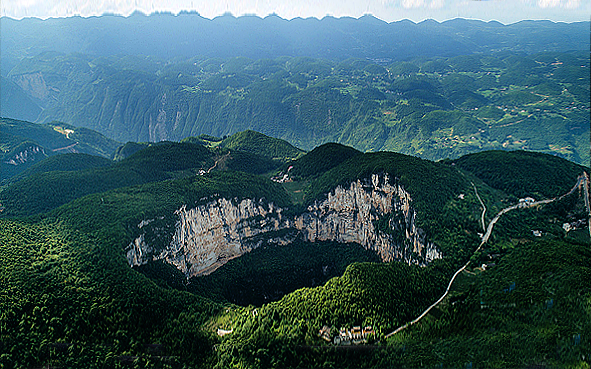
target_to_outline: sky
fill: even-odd
[[[196,11],[202,16],[210,19],[228,12],[235,16],[255,14],[262,17],[272,14],[276,14],[285,19],[315,17],[320,19],[326,16],[341,17],[347,16],[358,18],[365,14],[370,14],[387,22],[409,19],[416,22],[429,19],[440,21],[459,17],[477,19],[487,21],[494,20],[507,24],[526,19],[545,19],[562,22],[589,21],[591,16],[591,0],[586,0],[1,0],[1,15],[19,19],[25,17],[36,17],[44,19],[52,17],[64,17],[77,15],[85,17],[112,13],[126,16],[138,10],[146,14],[161,11],[167,11],[176,14],[181,11]]]

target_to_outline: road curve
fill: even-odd
[[[588,186],[589,180],[586,174],[586,172],[578,177],[577,182],[570,191],[560,196],[551,199],[536,201],[527,205],[522,205],[518,204],[502,209],[491,221],[488,226],[479,246],[474,252],[475,255],[489,239],[494,226],[501,216],[510,211],[520,208],[534,207],[534,206],[546,204],[563,199],[565,197],[571,194],[584,183],[584,185],[587,192],[586,204],[588,207]],[[394,335],[421,320],[426,315],[447,296],[456,277],[470,265],[470,259],[466,264],[455,272],[447,286],[445,293],[434,303],[416,318],[410,322],[385,335],[386,339]],[[484,205],[477,192],[476,188],[473,183],[476,194],[484,207]],[[590,226],[590,235],[591,233],[591,224]],[[484,219],[484,211],[482,217]]]

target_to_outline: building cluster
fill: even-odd
[[[286,173],[280,172],[275,176],[271,178],[271,180],[278,183],[282,183],[291,182],[292,180],[290,177],[289,173],[293,167],[294,166],[289,166]]]
[[[519,199],[519,202],[518,207],[521,208],[525,208],[531,206],[535,201],[535,199],[530,197],[525,197],[527,198],[523,198]]]
[[[331,342],[335,345],[355,345],[366,344],[371,337],[375,336],[375,332],[372,326],[367,326],[362,329],[361,326],[355,326],[350,329],[346,328],[341,328],[338,334],[333,337],[331,333],[331,329],[327,326],[323,326],[319,333],[320,337],[328,342]]]
[[[566,232],[570,232],[570,231],[585,227],[587,226],[587,221],[586,219],[582,219],[580,220],[579,220],[563,224],[562,227]]]

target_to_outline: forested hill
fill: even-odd
[[[196,13],[181,13],[176,16],[169,13],[146,15],[135,13],[128,17],[110,15],[86,18],[76,17],[41,20],[34,18],[19,20],[2,17],[2,75],[6,74],[18,59],[46,51],[91,53],[96,56],[129,55],[148,55],[162,59],[186,58],[196,56],[224,58],[238,56],[254,58],[274,58],[282,56],[303,56],[342,60],[352,57],[391,61],[417,57],[452,56],[497,50],[526,52],[584,50],[589,48],[589,22],[567,24],[544,21],[526,21],[505,25],[496,22],[456,19],[440,23],[430,20],[416,24],[407,20],[388,23],[368,15],[357,19],[345,17],[339,19],[328,16],[320,20],[314,18],[286,20],[272,14],[262,19],[255,16],[243,16],[236,18],[230,15],[207,19]]]

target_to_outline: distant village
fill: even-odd
[[[289,173],[293,167],[294,166],[289,166],[286,173],[280,172],[275,176],[270,179],[273,181],[279,183],[283,183],[290,182],[292,181],[289,175]]]
[[[359,345],[367,343],[369,339],[375,337],[375,332],[372,326],[367,326],[362,329],[361,326],[355,326],[350,329],[346,328],[341,328],[338,333],[338,334],[333,337],[331,328],[325,325],[320,330],[318,335],[327,342],[331,342],[336,346]]]

